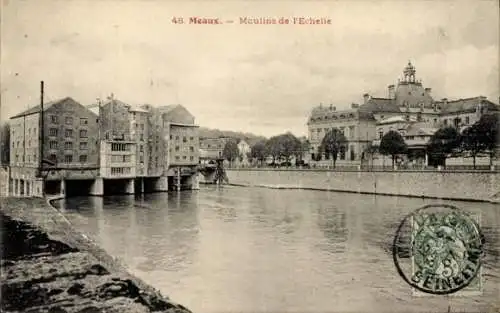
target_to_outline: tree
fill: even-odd
[[[333,130],[328,131],[325,135],[322,140],[319,149],[319,153],[324,152],[327,159],[331,156],[332,158],[332,164],[335,169],[338,153],[345,149],[346,143],[347,145],[347,140],[342,132],[336,128],[331,129]]]
[[[287,162],[292,155],[299,156],[301,152],[301,145],[300,140],[290,133],[283,134],[271,137],[266,143],[266,149],[267,153],[273,157],[273,164],[278,159],[284,158]]]
[[[477,127],[480,134],[482,135],[480,139],[481,146],[482,146],[484,151],[488,151],[490,159],[490,167],[493,163],[493,159],[496,150],[500,144],[499,129],[500,126],[499,121],[499,116],[498,112],[493,114],[489,114],[483,115],[477,123]]]
[[[302,153],[301,145],[302,147],[302,145],[299,139],[292,134],[288,132],[288,133],[278,136],[280,144],[280,156],[284,158],[287,162],[290,161],[290,157],[294,155],[297,159]]]
[[[237,144],[233,140],[229,140],[225,145],[222,154],[225,159],[229,161],[230,165],[231,166],[232,166],[232,162],[239,156],[239,150]]]
[[[271,155],[273,159],[273,165],[278,157],[279,159],[281,149],[280,144],[280,140],[278,136],[272,136],[265,144],[265,148],[266,154]]]
[[[479,121],[464,131],[461,137],[462,148],[467,151],[471,152],[473,159],[473,167],[476,168],[476,157],[478,153],[487,151],[489,153],[490,163],[490,167],[492,164],[496,149],[499,145],[500,138],[499,137],[499,114],[488,114],[482,116]]]
[[[253,158],[259,161],[261,166],[267,155],[266,146],[266,141],[263,140],[256,143],[256,144],[251,147],[250,154],[251,158]]]
[[[427,145],[427,150],[430,155],[435,159],[439,160],[440,164],[442,162],[443,166],[446,167],[446,159],[450,153],[460,146],[461,138],[457,130],[453,127],[446,127],[440,129],[433,134],[429,141]]]
[[[304,138],[301,140],[300,149],[301,149],[299,158],[302,160],[304,159],[304,154],[305,156],[308,152],[309,154],[310,146],[310,141]]]
[[[379,152],[384,155],[390,155],[392,158],[392,165],[394,169],[396,156],[400,154],[405,154],[407,151],[407,146],[403,138],[399,132],[394,131],[390,131],[382,137],[379,149]]]
[[[476,169],[476,159],[477,155],[482,149],[480,142],[480,132],[479,134],[478,129],[474,124],[472,126],[464,130],[461,136],[461,145],[464,150],[470,152],[472,156],[473,160],[473,168]]]
[[[10,127],[9,123],[5,123],[1,126],[0,133],[0,139],[1,157],[0,155],[1,160],[1,164],[8,164],[10,159]]]

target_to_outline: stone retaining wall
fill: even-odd
[[[341,171],[307,170],[228,169],[227,173],[230,184],[279,188],[290,188],[311,189],[376,194],[461,200],[497,202],[500,198],[500,174],[491,172],[431,172],[407,171],[403,172],[395,171],[387,172]]]

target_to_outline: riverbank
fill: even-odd
[[[500,173],[492,172],[452,171],[358,171],[301,170],[257,169],[242,169],[227,169],[226,172],[231,185],[261,187],[283,189],[303,189],[342,192],[368,194],[449,200],[487,202],[500,204]]]
[[[74,229],[64,216],[43,199],[35,198],[2,198],[1,203],[1,215],[3,227],[1,272],[3,277],[1,308],[1,312],[22,312],[26,311],[47,312],[81,312],[115,312],[120,313],[131,312],[152,312],[191,313],[188,309],[171,301],[153,288],[129,273],[125,266],[110,256],[94,242]]]

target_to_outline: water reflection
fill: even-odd
[[[74,198],[61,202],[67,216],[77,227],[94,235],[108,252],[123,259],[134,273],[195,312],[256,312],[285,311],[308,312],[316,311],[397,312],[446,311],[450,303],[455,310],[468,311],[481,311],[498,300],[499,284],[499,247],[500,206],[474,203],[454,203],[461,208],[482,214],[482,227],[487,239],[487,252],[484,269],[485,291],[482,296],[442,300],[438,297],[415,298],[397,273],[392,259],[391,246],[397,227],[406,214],[425,204],[437,203],[431,200],[379,197],[311,191],[277,190],[258,188],[221,188],[207,187],[199,191],[164,194],[154,194],[135,197],[91,198]]]
[[[346,250],[349,233],[347,226],[347,213],[339,210],[336,206],[319,206],[317,210],[317,221],[319,229],[322,231],[328,243],[327,245],[321,245],[323,248],[332,253],[342,253]]]

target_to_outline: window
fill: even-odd
[[[66,117],[65,120],[65,124],[69,125],[73,124],[73,117]]]
[[[444,124],[445,126],[449,123],[447,123],[447,119],[444,120]]]
[[[140,163],[144,163],[144,158],[141,154],[140,159]]]
[[[179,136],[176,136],[175,139],[178,140],[179,140]]]
[[[191,153],[192,152],[194,151],[194,147],[192,145],[190,148]]]
[[[88,119],[86,118],[80,118],[80,125],[87,125],[88,123]]]
[[[180,157],[179,156],[175,156],[175,160],[180,160]]]
[[[194,156],[190,156],[190,160],[193,161],[194,160]]]
[[[186,160],[187,158],[188,157],[184,155],[182,158],[184,159],[182,160]]]
[[[143,134],[140,134],[140,141],[144,141]]]
[[[50,117],[51,123],[57,124],[58,122],[58,117],[54,115],[53,115]]]
[[[468,125],[469,125],[470,121],[470,120],[469,116],[466,116],[465,119],[465,124]]]
[[[82,129],[81,131],[80,129],[80,138],[87,138],[87,130]]]
[[[354,138],[355,136],[355,126],[349,126],[349,134],[351,138]]]
[[[144,124],[140,124],[141,131],[142,130],[144,130],[145,129]]]
[[[140,145],[140,152],[143,152],[144,150],[144,149],[143,145]]]
[[[58,142],[56,141],[50,141],[49,144],[49,148],[52,149],[57,149],[58,147]]]
[[[170,134],[170,140],[174,139],[173,138],[172,134],[171,136]]]
[[[31,162],[30,157],[28,154],[28,162]]]
[[[71,150],[72,148],[72,142],[65,142],[65,149],[67,150]]]
[[[87,155],[80,155],[79,158],[79,162],[82,163],[88,162],[87,161]]]
[[[341,160],[345,160],[346,158],[346,153],[345,149],[346,151],[345,147],[341,147],[340,152],[340,158]]]
[[[50,128],[49,131],[49,136],[56,137],[58,132],[58,129],[56,128]]]
[[[379,139],[382,140],[383,136],[383,131],[379,131]]]
[[[65,132],[65,137],[72,137],[73,135],[73,130],[70,129],[66,129]]]
[[[65,155],[64,158],[64,163],[71,163],[73,158],[72,159],[72,155]]]
[[[176,146],[175,149],[175,151],[179,151],[180,147],[179,149],[179,146]]]
[[[86,142],[80,142],[80,150],[84,150],[88,148],[88,143]]]
[[[194,136],[193,138],[191,135],[190,140],[194,140]]]
[[[183,140],[183,142],[187,142],[187,139],[184,135]]]

